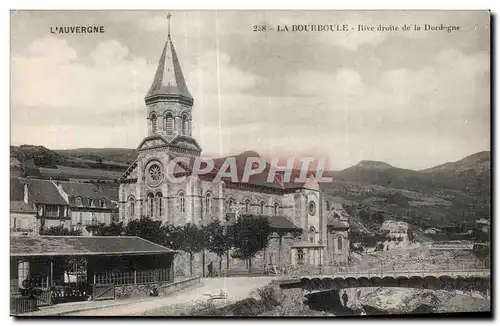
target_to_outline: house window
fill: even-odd
[[[147,196],[148,213],[149,217],[153,217],[154,211],[154,195],[151,193],[150,192]]]
[[[93,198],[89,198],[89,205],[90,207],[94,207],[94,199]]]
[[[278,215],[279,204],[277,203],[275,203],[274,208],[274,215]]]
[[[80,197],[76,197],[75,202],[76,206],[82,206],[82,198]]]
[[[152,125],[152,130],[154,134],[157,130],[157,118],[155,113],[153,113],[151,117]]]
[[[171,113],[170,112],[166,114],[165,121],[165,126],[166,132],[169,136],[170,135],[173,133],[173,117]]]
[[[100,202],[100,207],[103,208],[105,207],[105,199],[101,199]]]
[[[44,215],[48,217],[59,217],[59,206],[57,205],[45,205],[45,210]]]
[[[81,224],[83,220],[83,213],[81,212],[79,212],[79,216],[78,223]]]
[[[207,193],[205,197],[205,211],[207,214],[211,213],[212,209],[212,197],[211,193]]]
[[[245,212],[248,213],[249,213],[250,209],[250,201],[248,200],[246,200],[245,205]]]
[[[301,249],[297,249],[297,263],[299,264],[303,264],[304,262],[304,251]]]
[[[342,236],[338,236],[337,239],[337,247],[338,251],[341,251],[343,246],[343,238]]]
[[[260,214],[264,214],[264,202],[261,202],[260,205]]]
[[[227,206],[228,206],[228,212],[234,212],[234,210],[235,200],[233,198],[229,198]]]
[[[25,288],[23,281],[27,280],[29,277],[29,262],[27,261],[19,261],[18,264],[18,274],[19,286]]]
[[[162,198],[163,197],[161,192],[157,192],[159,193],[156,193],[156,204],[158,212],[158,216],[162,216],[163,215]]]
[[[128,201],[129,207],[129,215],[130,217],[134,217],[135,213],[135,198],[133,197],[129,197]]]
[[[184,193],[180,192],[182,193],[179,193],[179,208],[181,213],[185,213],[185,197]]]

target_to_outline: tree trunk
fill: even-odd
[[[190,277],[194,276],[193,275],[193,253],[191,252],[189,253],[190,257]]]
[[[223,260],[222,256],[223,255],[219,256],[219,271],[221,274],[222,270],[222,258]]]
[[[248,260],[248,264],[249,274],[251,274],[252,270],[251,260],[251,256]]]
[[[229,270],[229,249],[226,253],[226,269]]]
[[[205,251],[203,248],[202,253],[202,277],[205,277]]]

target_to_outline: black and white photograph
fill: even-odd
[[[482,10],[10,10],[10,316],[35,318],[76,316],[97,317],[337,317],[362,319],[374,316],[491,316],[492,214],[491,131],[491,11]]]

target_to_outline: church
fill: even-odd
[[[202,149],[199,143],[192,135],[192,113],[195,108],[195,101],[188,89],[169,30],[150,89],[145,96],[146,111],[145,120],[148,132],[137,148],[138,157],[119,179],[119,219],[124,222],[145,216],[171,224],[180,225],[191,223],[202,225],[218,218],[223,224],[234,223],[240,214],[262,215],[267,218],[274,232],[268,249],[261,256],[262,265],[277,264],[283,266],[306,264],[313,266],[346,263],[349,255],[348,224],[347,214],[324,196],[313,173],[309,173],[305,182],[295,182],[293,174],[290,182],[283,182],[279,172],[271,183],[267,179],[270,165],[260,173],[251,176],[247,183],[224,178],[217,181],[214,174],[194,175],[188,165],[177,164],[175,173],[185,177],[182,183],[172,182],[166,176],[166,168],[171,160],[181,157],[191,159],[201,156]],[[235,157],[237,167],[244,166],[248,157],[259,154],[252,152],[246,152]],[[215,170],[221,166],[225,158],[214,159]]]

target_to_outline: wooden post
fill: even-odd
[[[53,261],[51,258],[50,263],[50,277],[49,288],[52,287],[53,283]]]
[[[137,284],[137,277],[136,270],[134,267],[134,284]]]

